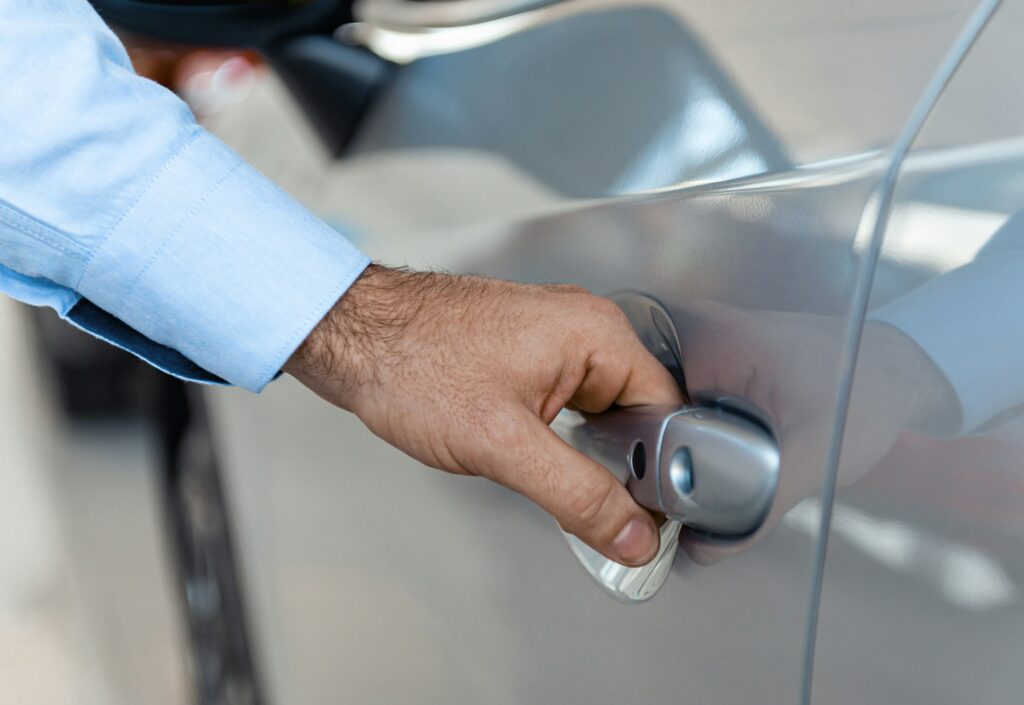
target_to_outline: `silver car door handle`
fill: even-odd
[[[584,414],[584,423],[577,425],[566,440],[578,450],[603,464],[623,482],[641,505],[704,533],[726,537],[743,536],[757,530],[770,508],[778,480],[779,460],[778,446],[766,429],[749,418],[723,408],[697,406],[680,408],[648,407],[623,408],[600,414]]]
[[[621,408],[600,414],[581,414],[565,410],[551,426],[568,444],[601,463],[623,483],[642,506],[665,515],[667,520],[661,529],[662,548],[648,565],[632,569],[604,558],[574,537],[567,536],[575,554],[604,589],[620,600],[636,603],[650,598],[667,579],[676,551],[677,539],[681,526],[717,538],[740,538],[758,530],[771,508],[778,482],[780,457],[777,444],[768,429],[738,404],[730,407],[720,400],[706,406]]]
[[[650,599],[667,580],[678,548],[678,537],[684,523],[689,530],[722,540],[740,538],[757,530],[770,510],[778,484],[779,452],[774,438],[755,410],[739,400],[728,397],[703,397],[695,406],[618,408],[601,414],[586,415],[566,410],[557,417],[551,426],[568,444],[601,463],[625,485],[640,504],[667,517],[660,529],[661,546],[655,558],[645,566],[629,567],[609,560],[570,534],[565,535],[574,554],[594,579],[609,595],[632,604]],[[646,348],[668,369],[687,398],[682,352],[671,314],[658,302],[643,293],[624,291],[610,296],[621,308]]]

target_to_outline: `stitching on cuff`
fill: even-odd
[[[130,306],[136,289],[140,282],[168,247],[172,243],[200,209],[216,194],[220,191],[225,182],[241,167],[241,162],[236,162],[220,176],[208,190],[193,205],[175,228],[166,235],[163,240],[153,251],[148,258],[146,263],[142,268],[132,279],[125,288],[124,301]]]
[[[104,247],[111,237],[119,228],[122,223],[138,206],[149,193],[153,187],[168,169],[181,158],[184,153],[201,137],[205,134],[204,130],[197,125],[193,124],[194,132],[164,163],[150,178],[145,184],[140,193],[122,213],[96,246],[88,257],[72,288],[77,291],[80,289],[80,283],[90,268],[97,255]]]

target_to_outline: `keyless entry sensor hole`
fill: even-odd
[[[629,456],[629,463],[631,472],[637,480],[642,480],[646,471],[646,456],[645,445],[640,439],[633,443]]]

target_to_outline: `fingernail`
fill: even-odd
[[[618,562],[630,565],[641,565],[651,560],[656,549],[656,542],[653,528],[650,523],[639,517],[634,517],[625,526],[614,539],[611,545],[611,550]]]

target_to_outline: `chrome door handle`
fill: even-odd
[[[719,399],[707,406],[621,408],[600,414],[582,414],[564,410],[551,426],[566,442],[603,465],[625,484],[638,503],[667,517],[661,529],[662,547],[648,565],[632,569],[605,558],[568,534],[571,547],[591,575],[613,596],[629,603],[649,599],[667,579],[676,551],[678,535],[682,525],[713,538],[740,538],[758,530],[770,510],[778,482],[780,457],[776,442],[767,428],[739,404],[728,406],[728,400]]]
[[[778,479],[779,453],[775,441],[765,428],[751,418],[719,406],[692,406],[683,408],[643,407],[623,408],[600,414],[586,415],[562,437],[581,452],[604,464],[625,484],[638,503],[701,532],[722,537],[742,537],[756,530],[770,509]]]
[[[587,415],[565,410],[552,423],[553,430],[576,449],[603,464],[624,484],[640,504],[667,517],[660,529],[661,546],[655,558],[645,566],[633,568],[609,560],[570,534],[565,534],[571,548],[589,574],[612,596],[629,604],[649,600],[667,580],[678,548],[678,536],[683,526],[719,540],[742,537],[757,530],[770,510],[778,482],[780,457],[777,445],[766,424],[743,401],[725,397],[702,398],[698,405],[682,407],[634,407]],[[653,298],[636,292],[621,292],[611,296],[630,321],[643,345],[671,372],[685,397],[690,397],[686,390],[682,352],[670,313]]]

